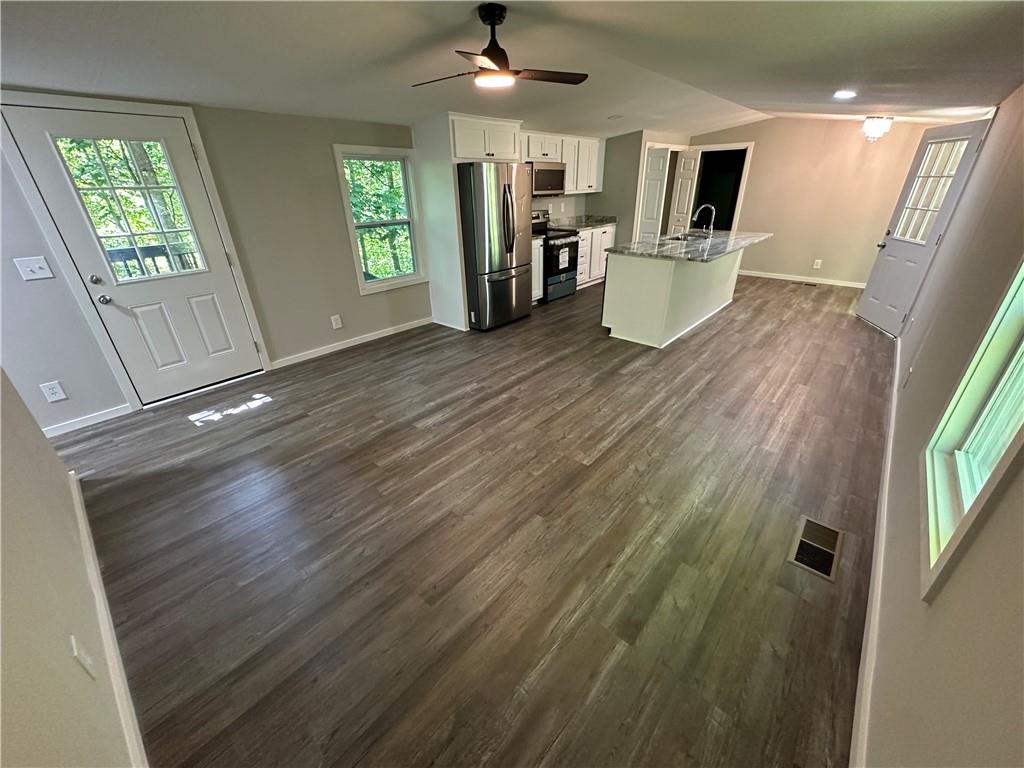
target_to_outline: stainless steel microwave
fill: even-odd
[[[533,173],[532,193],[534,197],[541,196],[563,195],[565,191],[565,164],[549,162],[531,162]]]

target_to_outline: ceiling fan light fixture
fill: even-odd
[[[505,88],[510,87],[514,84],[516,79],[514,75],[509,72],[500,70],[481,70],[475,74],[474,79],[475,85],[482,88]]]

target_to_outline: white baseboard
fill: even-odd
[[[863,282],[855,282],[816,277],[803,275],[795,275],[747,270],[739,269],[739,275],[782,280],[793,282],[812,283],[822,284],[863,289],[867,284]]]
[[[146,768],[148,762],[116,638],[113,622],[102,581],[99,564],[86,513],[78,476],[74,471],[69,471],[70,489],[82,548],[83,558],[94,600],[109,677],[112,684],[122,730],[132,768]]]
[[[94,413],[48,427],[43,428],[43,432],[46,437],[54,437],[70,431],[92,425],[120,416],[130,413],[134,410],[130,404],[126,403],[119,406]]]
[[[431,318],[427,317],[405,323],[347,339],[328,345],[276,359],[271,361],[271,367],[275,369],[312,359],[340,350],[432,323],[435,321]]]
[[[853,768],[865,768],[867,764],[867,748],[870,724],[869,713],[877,656],[880,607],[881,603],[880,588],[883,574],[885,545],[888,513],[888,499],[898,394],[901,347],[897,337],[893,366],[893,376],[878,502],[867,608],[858,678],[852,733],[849,765]]]

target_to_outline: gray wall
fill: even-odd
[[[1023,453],[1019,456],[975,526],[976,534],[931,605],[920,600],[921,514],[920,455],[1024,254],[1024,150],[1024,89],[1018,89],[1000,108],[918,302],[918,320],[929,329],[920,346],[913,374],[898,394],[885,525],[881,540],[881,563],[875,562],[878,604],[875,664],[864,669],[857,716],[867,722],[866,764],[873,766],[1024,766],[1024,498]]]
[[[114,692],[114,674],[108,665],[95,594],[90,583],[67,473],[4,372],[0,371],[2,470],[2,618],[3,652],[0,666],[3,682],[3,766],[125,766],[132,763]],[[72,633],[94,660],[95,680],[71,657],[69,637]]]
[[[110,370],[69,289],[68,279],[80,280],[77,274],[66,276],[61,272],[5,157],[2,162],[2,205],[0,209],[0,284],[2,291],[2,363],[14,385],[41,427],[51,427],[126,404],[125,399]],[[13,262],[14,258],[45,255],[55,278],[26,282],[22,280]],[[68,400],[48,404],[38,385],[53,380],[62,381]]]
[[[198,108],[194,110],[208,156],[271,358],[278,359],[431,316],[428,285],[420,284],[366,296],[359,295],[354,261],[342,206],[332,144],[412,147],[412,136],[409,127],[225,109]],[[333,331],[329,318],[333,314],[341,314],[345,328]]]
[[[619,244],[632,241],[638,179],[645,138],[643,130],[631,133],[607,139],[605,146],[605,156],[602,192],[590,196],[586,203],[586,211],[598,215],[617,216],[616,240]]]
[[[865,283],[877,254],[876,243],[882,238],[926,124],[896,122],[889,134],[872,144],[865,139],[859,121],[812,119],[773,118],[731,129],[693,136],[690,146],[755,141],[737,229],[775,233],[771,239],[745,251],[741,269],[776,274],[859,283]],[[815,259],[823,260],[821,270],[811,269]]]

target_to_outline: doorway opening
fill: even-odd
[[[747,154],[747,148],[701,151],[696,187],[692,210],[696,210],[707,203],[715,208],[714,222],[715,229],[732,230],[735,223]],[[709,226],[711,222],[711,210],[706,210],[701,212],[693,225],[698,227]]]

